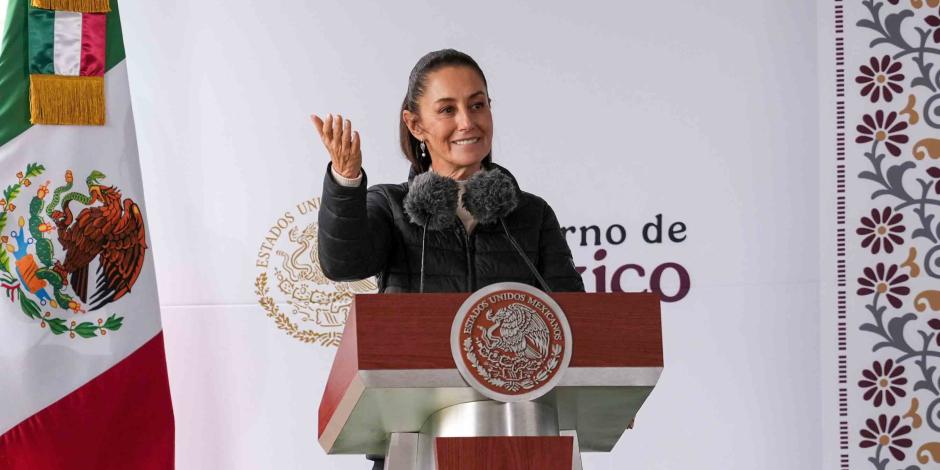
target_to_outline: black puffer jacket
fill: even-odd
[[[376,275],[380,292],[418,292],[421,263],[422,227],[410,221],[403,208],[403,201],[409,189],[409,183],[376,185],[368,189],[365,173],[359,187],[345,187],[337,184],[327,166],[319,212],[318,251],[320,264],[326,276],[337,281],[357,280]],[[428,230],[426,237],[424,292],[471,292],[495,282],[514,281],[539,287],[539,283],[509,241],[499,223],[477,224],[469,235],[455,213],[452,227],[444,230]],[[544,200],[534,195],[521,191],[513,178],[513,183],[518,195],[518,206],[504,218],[507,227],[553,291],[584,291],[583,281],[575,269],[570,250],[564,238],[555,214]],[[512,177],[505,169],[493,164],[489,169],[503,172]]]

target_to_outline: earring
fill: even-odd
[[[421,158],[423,159],[427,159],[426,150],[426,145],[424,141],[421,141],[420,146],[421,154]]]

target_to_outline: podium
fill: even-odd
[[[491,400],[469,386],[457,369],[449,341],[456,313],[470,293],[444,294],[373,294],[356,296],[319,407],[318,438],[327,454],[385,454],[387,470],[434,470],[499,468],[580,469],[580,452],[610,452],[652,390],[663,370],[663,356],[659,296],[653,293],[554,293],[549,295],[565,312],[573,340],[570,363],[553,389],[536,400],[506,403]]]

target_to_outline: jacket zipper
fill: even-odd
[[[459,218],[457,220],[457,228],[463,235],[463,239],[466,257],[467,267],[467,292],[474,292],[473,283],[474,285],[473,276],[473,267],[472,252],[470,240],[470,235],[466,230]]]

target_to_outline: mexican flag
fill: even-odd
[[[0,469],[162,469],[174,466],[174,428],[155,279],[117,3],[74,0],[8,0],[0,58],[0,295]],[[82,10],[84,4],[99,4],[94,9]]]

